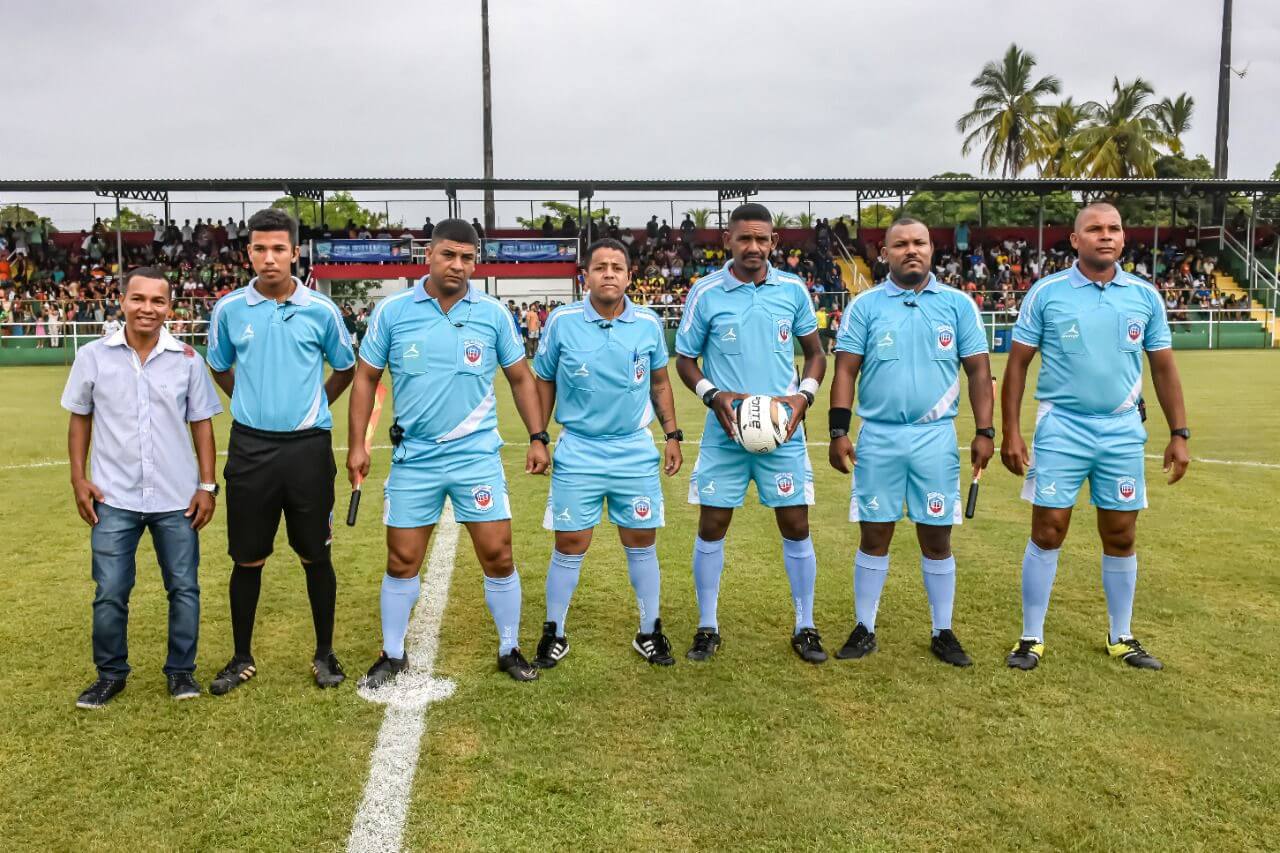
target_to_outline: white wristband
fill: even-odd
[[[706,393],[716,387],[710,380],[704,377],[695,385],[695,393],[700,399],[705,397]]]
[[[799,390],[802,392],[807,391],[815,397],[820,387],[818,380],[808,377],[802,380],[799,385]]]

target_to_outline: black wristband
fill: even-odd
[[[800,389],[798,393],[799,393],[805,397],[807,401],[807,405],[811,407],[813,404],[815,399],[815,395],[811,392],[804,389]]]
[[[702,401],[706,407],[710,408],[715,397],[721,390],[712,386],[702,397]]]
[[[975,431],[975,435],[988,438],[989,439],[994,440],[996,433],[994,427],[989,427],[987,428],[977,428]]]
[[[829,429],[833,430],[838,429],[843,430],[847,433],[851,425],[852,411],[850,408],[831,408],[829,411]]]
[[[544,446],[549,446],[550,438],[549,434],[545,430],[537,433],[530,434],[530,441],[531,443],[536,441],[544,444]]]

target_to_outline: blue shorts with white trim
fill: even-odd
[[[896,424],[863,420],[859,429],[856,446],[856,464],[852,479],[849,518],[851,522],[891,523],[901,519],[905,502],[909,519],[918,524],[948,526],[962,524],[959,479],[960,468],[954,420],[946,419],[923,424]]]
[[[1144,450],[1147,434],[1136,408],[1120,415],[1088,416],[1043,402],[1039,407],[1032,449],[1032,457],[1021,496],[1035,505],[1052,508],[1069,508],[1074,506],[1085,478],[1089,481],[1091,503],[1101,509],[1121,511],[1141,510],[1147,508]]]

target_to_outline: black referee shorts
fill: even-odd
[[[292,432],[273,432],[254,429],[233,421],[224,473],[229,554],[235,562],[242,564],[263,560],[271,554],[282,513],[285,520],[289,545],[302,559],[312,562],[325,559],[332,539],[332,516],[336,470],[330,430],[314,429]]]

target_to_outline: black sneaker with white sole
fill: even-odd
[[[662,631],[660,619],[655,619],[652,633],[637,633],[633,642],[633,648],[647,661],[651,664],[666,666],[674,665],[675,660],[671,653],[671,645],[668,639]]]
[[[937,635],[931,638],[930,648],[935,657],[944,662],[957,667],[967,667],[972,666],[972,660],[964,650],[955,634],[949,629],[941,629]]]
[[[714,628],[704,627],[699,627],[696,633],[691,646],[686,654],[686,658],[692,661],[707,661],[717,652],[721,644],[721,636]]]
[[[383,650],[379,657],[371,667],[361,681],[361,686],[375,690],[391,682],[408,667],[408,661],[407,650],[401,658],[391,658]]]
[[[836,654],[837,659],[860,659],[878,650],[875,633],[868,630],[864,623],[858,622],[845,644]]]
[[[535,653],[533,665],[541,669],[549,669],[554,667],[569,653],[569,645],[565,636],[557,636],[557,622],[544,622],[543,627],[543,632]]]
[[[212,695],[224,695],[256,676],[256,665],[252,657],[243,658],[233,657],[211,682],[209,690]]]
[[[498,656],[497,665],[499,670],[506,673],[514,680],[523,682],[535,680],[539,677],[539,670],[525,659],[518,647],[511,649],[507,654]]]
[[[326,656],[315,658],[312,663],[312,669],[315,682],[318,688],[335,688],[346,679],[345,673],[337,657],[333,652],[329,652]]]
[[[806,627],[795,633],[791,639],[791,645],[798,656],[805,662],[816,664],[823,663],[829,658],[822,646],[819,632],[814,627]]]
[[[173,699],[178,701],[196,698],[201,695],[201,687],[192,674],[185,673],[175,673],[167,675],[167,686],[169,694]]]
[[[92,710],[101,709],[126,687],[126,678],[110,678],[99,676],[91,685],[80,694],[76,702],[76,708]]]

